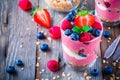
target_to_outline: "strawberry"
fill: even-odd
[[[21,9],[25,11],[33,9],[32,8],[32,3],[28,0],[20,0],[18,3],[18,5]]]
[[[83,12],[80,13],[76,16],[74,20],[74,24],[79,27],[82,28],[82,27],[87,25],[88,26],[92,26],[93,25],[95,21],[95,17],[91,14],[86,13],[88,12],[81,13]]]
[[[48,9],[35,9],[33,12],[33,18],[36,23],[42,25],[40,26],[44,26],[46,28],[50,28],[50,15],[48,11],[46,10]]]

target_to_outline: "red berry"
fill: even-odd
[[[87,25],[88,26],[92,26],[93,25],[95,21],[95,17],[93,15],[89,14],[90,15],[80,16],[79,15],[75,17],[77,18],[74,19],[74,24],[79,27],[82,28],[82,27]]]
[[[50,71],[54,72],[58,71],[59,67],[59,63],[55,60],[50,60],[47,62],[47,66]]]
[[[33,9],[32,8],[32,3],[28,0],[20,0],[18,4],[18,5],[21,9],[25,11]]]
[[[72,26],[71,22],[65,19],[64,19],[61,24],[61,28],[64,30],[69,29],[67,28],[71,29],[72,27]]]
[[[54,39],[57,39],[61,37],[61,34],[60,27],[56,26],[54,26],[50,28],[49,31],[50,37]]]
[[[99,22],[95,21],[95,22],[92,26],[92,27],[97,29],[102,30],[102,26]]]
[[[91,39],[91,37],[89,33],[82,33],[80,36],[80,41],[83,42],[90,41]]]

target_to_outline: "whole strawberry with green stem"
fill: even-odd
[[[32,15],[35,22],[40,25],[46,28],[50,28],[51,24],[50,15],[47,9],[39,8],[37,9],[33,8],[32,13],[33,11]]]
[[[82,10],[78,12],[74,20],[74,24],[79,27],[82,28],[84,26],[92,26],[93,25],[95,21],[95,17],[91,14],[88,14],[90,13],[86,10]]]

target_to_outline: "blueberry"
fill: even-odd
[[[103,32],[103,36],[106,38],[110,37],[110,32],[106,30],[106,31]]]
[[[97,76],[99,74],[99,70],[98,69],[95,69],[91,70],[91,75],[93,76]]]
[[[47,51],[48,49],[48,44],[41,44],[40,47],[41,51]]]
[[[68,29],[66,29],[64,33],[64,34],[68,36],[72,34],[72,30]]]
[[[74,16],[76,16],[77,12],[74,10],[73,9],[70,13]]]
[[[93,32],[93,28],[91,27],[90,27],[88,32],[92,33]]]
[[[20,60],[16,60],[16,65],[21,66],[23,66],[23,62]]]
[[[107,66],[107,68],[106,66],[103,72],[104,72],[104,73],[109,75],[113,73],[113,68],[111,66]]]
[[[66,20],[71,21],[72,21],[71,15],[68,14],[66,17]]]
[[[82,57],[86,57],[88,56],[83,53],[77,53]]]
[[[77,41],[79,39],[79,35],[76,33],[72,33],[70,36],[72,40]]]
[[[41,32],[40,31],[37,35],[37,39],[43,39],[45,37],[43,33]]]
[[[6,69],[7,72],[10,73],[14,73],[15,72],[15,68],[12,66],[8,66]]]
[[[73,21],[75,17],[76,13],[77,12],[73,11],[71,12],[66,16],[66,20],[71,21]]]
[[[93,30],[92,34],[96,37],[100,36],[100,30],[98,29],[93,29]]]

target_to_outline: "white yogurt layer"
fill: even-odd
[[[81,59],[85,59],[87,57],[82,57],[74,53],[69,49],[62,43],[62,46],[65,53],[70,56],[80,60]]]

